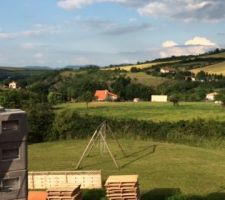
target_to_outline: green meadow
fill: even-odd
[[[103,180],[104,182],[109,175],[128,174],[139,174],[140,187],[143,199],[154,199],[156,200],[179,193],[190,196],[195,195],[202,198],[213,196],[209,200],[223,200],[224,196],[225,176],[225,149],[218,150],[206,149],[175,144],[155,142],[148,140],[140,140],[122,139],[118,141],[122,145],[125,155],[124,155],[114,140],[109,139],[108,144],[116,159],[121,169],[116,168],[107,151],[101,156],[98,146],[94,147],[89,156],[84,159],[80,170],[102,170]],[[89,140],[69,140],[67,141],[49,142],[29,145],[29,170],[41,171],[42,170],[75,170],[78,161]]]
[[[215,120],[224,121],[225,119],[225,110],[222,106],[207,102],[180,102],[178,106],[175,106],[171,103],[162,103],[140,102],[136,103],[132,102],[93,102],[88,104],[88,110],[85,103],[72,103],[62,104],[56,107],[57,112],[63,109],[69,109],[69,110],[73,109],[82,114],[89,113],[87,114],[94,115],[103,116],[117,118],[126,118],[142,120],[152,120],[157,122],[160,121],[169,121],[190,120],[199,118],[206,119],[211,119]]]

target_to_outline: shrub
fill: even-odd
[[[147,121],[128,119],[119,119],[109,118],[98,116],[92,116],[87,114],[83,115],[78,114],[75,110],[65,110],[59,113],[58,113],[55,119],[53,127],[53,139],[81,138],[86,138],[91,136],[96,129],[103,121],[107,121],[114,133],[118,137],[128,137],[146,139],[153,139],[159,141],[167,141],[172,142],[185,143],[194,145],[199,144],[201,140],[208,139],[212,138],[217,140],[221,140],[225,138],[225,122],[221,122],[210,120],[196,119],[191,121],[187,121],[169,122],[168,121],[160,122]]]

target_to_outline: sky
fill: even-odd
[[[200,54],[216,48],[225,48],[225,0],[18,0],[1,1],[0,8],[0,66],[49,66],[55,68],[64,67],[68,65],[82,65],[93,64],[103,66],[112,64],[131,63],[176,55]]]

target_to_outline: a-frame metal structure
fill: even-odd
[[[105,120],[104,122],[99,125],[92,136],[81,157],[77,164],[76,169],[79,169],[80,166],[82,161],[83,161],[84,157],[89,155],[95,144],[95,143],[99,143],[100,151],[101,155],[107,150],[116,167],[119,168],[119,166],[107,143],[106,139],[106,135],[109,134],[114,138],[122,152],[125,157],[126,155],[122,147],[116,138],[110,127]]]

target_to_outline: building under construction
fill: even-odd
[[[27,119],[25,111],[14,109],[5,109],[0,106],[0,200],[27,200],[28,187],[27,186]]]

